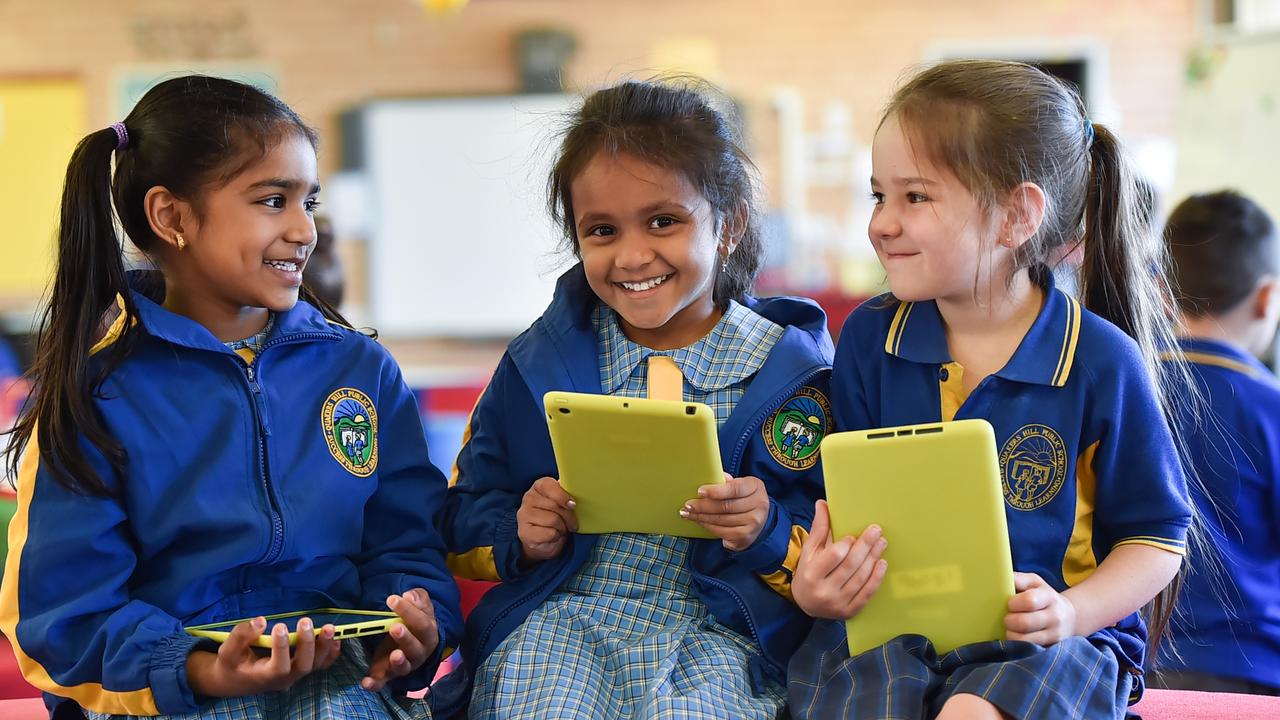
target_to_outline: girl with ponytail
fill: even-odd
[[[0,598],[0,628],[11,641],[26,679],[44,691],[53,716],[80,708],[91,717],[142,716],[260,718],[299,712],[350,717],[430,717],[429,707],[390,692],[424,685],[461,630],[457,598],[434,522],[447,485],[428,460],[416,403],[391,356],[303,286],[302,273],[316,240],[313,212],[317,204],[316,135],[286,104],[250,86],[216,78],[189,76],[165,81],[148,91],[124,121],[86,136],[70,158],[62,201],[56,274],[40,330],[31,397],[11,435],[6,456],[20,492]],[[376,642],[338,641],[332,626],[302,619],[292,652],[284,624],[268,626],[264,616],[327,607],[393,609],[404,622]],[[184,627],[246,618],[220,646],[186,633]],[[127,272],[123,255],[126,238],[157,270]],[[249,644],[269,633],[271,652],[257,654]]]
[[[918,74],[893,96],[874,139],[871,187],[876,204],[868,234],[888,276],[891,293],[856,310],[843,328],[833,369],[832,402],[838,431],[982,417],[993,426],[1000,457],[1017,593],[1008,602],[1005,639],[937,653],[926,637],[904,636],[850,659],[842,619],[856,615],[892,569],[892,541],[873,526],[856,539],[829,544],[825,508],[820,507],[792,584],[797,604],[820,621],[790,664],[789,692],[794,717],[1121,718],[1142,692],[1144,663],[1167,623],[1192,516],[1177,446],[1166,422],[1167,406],[1185,392],[1185,366],[1159,363],[1161,352],[1175,347],[1161,247],[1147,234],[1120,142],[1110,129],[1089,119],[1080,98],[1061,82],[1025,64],[991,61],[944,62]],[[1080,301],[1055,288],[1051,262],[1083,243]]]

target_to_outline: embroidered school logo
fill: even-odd
[[[354,388],[341,388],[331,393],[324,403],[322,409],[322,425],[330,453],[347,471],[360,477],[367,477],[375,471],[378,459],[377,438],[378,423],[376,409],[368,396]]]
[[[1039,424],[1028,424],[1016,431],[1004,445],[1000,455],[1004,494],[1008,504],[1017,509],[1026,511],[1038,509],[1052,500],[1062,487],[1066,474],[1066,454],[1064,442],[1053,428]]]
[[[771,455],[780,465],[795,470],[806,470],[817,462],[820,443],[831,428],[831,412],[828,400],[821,392],[809,387],[804,387],[769,418],[763,426],[763,434],[766,447]]]

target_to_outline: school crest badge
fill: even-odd
[[[821,441],[831,429],[832,419],[829,401],[822,393],[812,387],[803,387],[789,400],[766,420],[762,429],[765,445],[773,459],[783,466],[795,470],[805,470],[814,466],[817,461]]]
[[[1060,435],[1051,427],[1040,424],[1029,424],[1023,426],[1010,437],[1004,445],[999,458],[1003,479],[1003,486],[1006,502],[1015,509],[1026,511],[1034,510],[1044,506],[1055,497],[1063,485],[1067,470],[1065,445]]]
[[[330,394],[322,406],[322,426],[329,451],[336,461],[349,472],[360,477],[368,477],[376,470],[378,459],[377,435],[378,431],[377,412],[370,398],[361,391],[351,388],[341,388]]]

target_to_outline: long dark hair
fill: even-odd
[[[1168,418],[1179,403],[1195,403],[1196,395],[1184,361],[1169,355],[1177,349],[1172,294],[1168,284],[1168,253],[1150,229],[1149,215],[1118,137],[1105,125],[1090,121],[1081,97],[1061,81],[1027,64],[1006,61],[962,60],[941,63],[919,73],[894,94],[882,117],[896,117],[913,145],[934,162],[952,171],[985,211],[995,209],[1020,183],[1031,182],[1043,189],[1048,202],[1039,231],[1018,249],[1015,269],[1027,269],[1034,280],[1045,280],[1052,261],[1083,243],[1084,261],[1079,273],[1081,301],[1086,308],[1115,325],[1136,341]],[[1151,646],[1158,645],[1169,623],[1181,583],[1181,574],[1153,601],[1149,614]]]
[[[730,299],[738,300],[751,290],[762,261],[763,249],[758,208],[757,170],[743,150],[739,130],[727,102],[715,103],[718,93],[707,82],[684,75],[652,81],[626,81],[591,94],[570,118],[548,183],[549,211],[562,232],[564,245],[576,256],[581,255],[570,188],[572,182],[597,153],[625,154],[682,174],[708,202],[720,223],[744,215],[739,243],[717,274],[713,293],[715,303],[723,308]]]
[[[108,432],[92,403],[107,376],[132,353],[139,329],[130,319],[138,317],[122,258],[122,239],[115,231],[116,216],[129,240],[144,254],[154,250],[161,241],[152,232],[143,203],[151,187],[163,186],[182,199],[196,199],[202,190],[228,183],[292,133],[304,137],[315,147],[318,137],[286,104],[254,87],[234,81],[204,76],[185,76],[161,82],[146,93],[122,123],[128,142],[119,150],[120,136],[113,127],[90,133],[76,146],[68,166],[62,195],[56,269],[51,292],[41,320],[35,360],[30,373],[34,391],[12,431],[5,453],[9,474],[13,478],[34,435],[41,462],[57,482],[74,491],[99,495],[111,494],[110,486],[88,461],[82,439],[102,454],[118,474],[129,460],[124,446]],[[91,350],[102,333],[102,319],[118,301],[122,303],[122,332],[91,364]],[[304,286],[300,295],[332,320],[347,324],[332,307],[320,301]]]

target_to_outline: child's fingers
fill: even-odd
[[[734,528],[764,523],[761,514],[767,516],[767,510],[761,511],[755,508],[728,513],[724,513],[713,511],[700,511],[692,504],[699,501],[691,501],[678,511],[681,517],[698,523],[708,527],[715,526],[726,528]],[[709,501],[717,504],[722,501]]]
[[[1042,631],[1050,627],[1053,619],[1051,613],[1045,610],[1033,612],[1012,612],[1005,615],[1004,622],[1010,639],[1021,639],[1024,636]],[[1014,634],[1021,637],[1015,638]]]
[[[1065,636],[1051,611],[1042,611],[1036,612],[1012,612],[1005,616],[1005,638],[1014,641],[1034,643],[1045,646],[1058,642]]]
[[[878,526],[871,526],[857,540],[846,557],[832,573],[832,580],[851,590],[859,588],[868,580],[887,546],[887,540],[880,536],[880,532]]]
[[[336,628],[331,624],[326,624],[322,629],[316,640],[316,654],[315,669],[322,670],[331,667],[341,654],[341,641],[336,638]]]
[[[390,664],[390,656],[396,647],[393,639],[387,638],[382,641],[369,664],[366,675],[361,681],[361,687],[366,690],[372,692],[380,691],[385,684],[389,676]]]
[[[552,515],[559,520],[559,526],[568,531],[573,531],[577,529],[576,514],[573,509],[560,505],[545,496],[534,493],[527,496],[524,504],[518,511],[518,518],[544,526],[550,526],[549,519]]]
[[[532,546],[537,546],[553,544],[565,536],[564,530],[556,527],[548,527],[537,525],[529,525],[520,530],[519,536],[522,542],[527,545]]]
[[[282,623],[277,623],[272,627],[271,636],[271,646],[270,655],[265,664],[265,669],[270,676],[277,679],[286,677],[290,674],[291,662],[288,633],[287,627]]]
[[[810,531],[802,544],[801,555],[801,563],[826,547],[831,541],[828,509],[825,500],[818,499],[815,503],[814,517]]]
[[[682,509],[682,515],[686,512],[691,516],[727,516],[747,513],[758,510],[761,504],[760,499],[752,496],[721,499],[700,498],[686,502]],[[764,504],[767,509],[767,499]]]
[[[266,627],[266,620],[262,617],[258,617],[251,620],[237,624],[228,635],[227,639],[219,646],[218,653],[220,661],[230,665],[240,664],[246,657],[252,642],[263,633]]]
[[[715,500],[722,500],[746,497],[754,493],[761,484],[759,479],[749,476],[738,478],[729,477],[726,472],[726,480],[722,483],[704,485],[698,488],[698,497]]]
[[[556,479],[548,477],[543,477],[536,481],[532,487],[536,494],[547,499],[555,505],[568,508],[572,508],[575,504],[572,498],[563,488]]]
[[[1029,613],[1042,610],[1050,606],[1055,594],[1049,586],[1034,586],[1017,593],[1008,602],[1008,608],[1011,613]]]
[[[878,558],[872,565],[870,575],[854,595],[844,609],[843,614],[846,618],[854,616],[865,606],[878,590],[882,583],[887,571],[887,561]]]
[[[398,647],[389,656],[390,661],[389,676],[394,677],[401,677],[425,662],[428,654],[428,650],[420,638],[405,625],[395,625],[388,631]]]
[[[297,677],[310,673],[315,666],[316,654],[316,640],[312,620],[304,617],[297,623],[297,643],[292,653],[291,674]]]
[[[1039,575],[1032,573],[1014,572],[1015,592],[1021,592],[1037,586],[1046,586],[1045,582]]]
[[[434,614],[434,608],[429,601],[420,602],[416,596],[420,594],[422,598],[427,598],[427,592],[421,588],[409,591],[398,597],[394,596],[388,599],[388,606],[399,615],[404,624],[402,628],[406,633],[413,636],[418,644],[424,647],[428,644],[420,659],[403,643],[398,641],[399,637],[395,632],[391,633],[397,643],[416,664],[420,664],[434,647],[435,643],[438,639],[438,630]]]
[[[530,508],[519,520],[530,526],[552,529],[560,533],[569,532],[570,525],[566,521],[565,517],[555,511],[539,508]]]
[[[812,556],[809,563],[811,576],[821,578],[828,578],[844,561],[852,550],[855,541],[847,536],[827,545],[823,551]]]
[[[1010,630],[1006,632],[1006,640],[1028,642],[1043,646],[1049,646],[1061,640],[1063,636],[1054,628],[1044,628],[1031,632],[1023,633]]]

